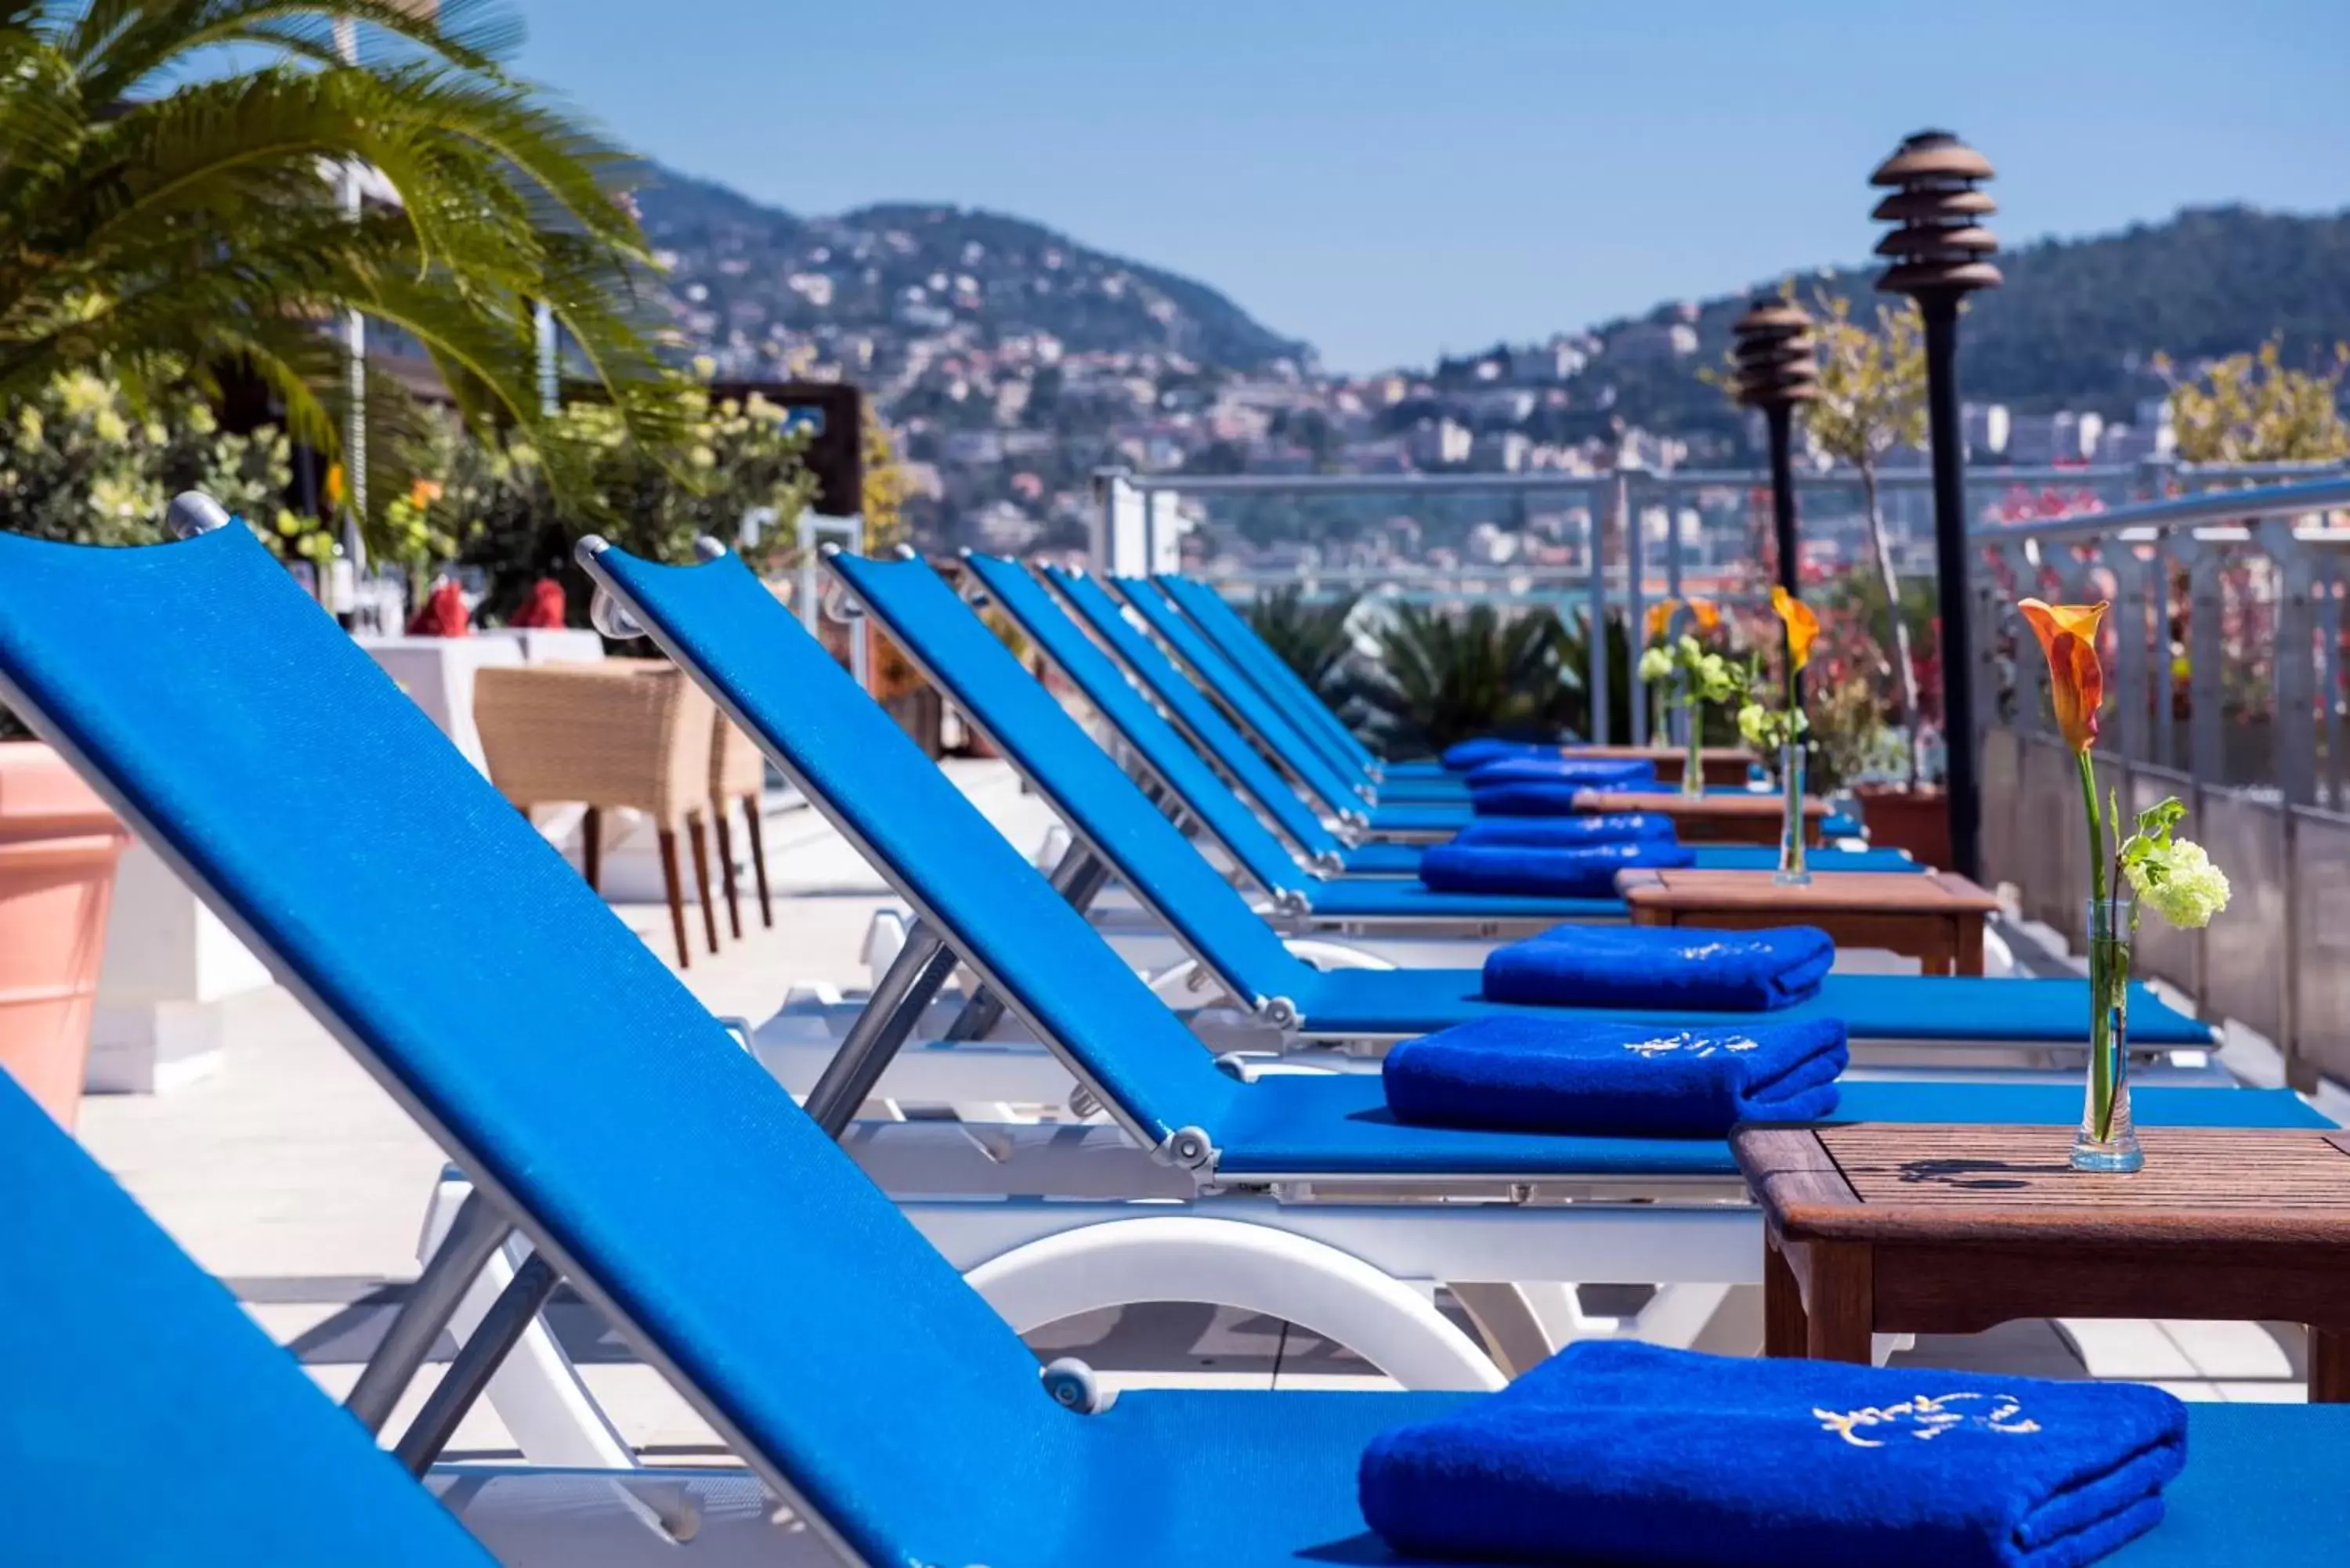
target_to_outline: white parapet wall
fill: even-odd
[[[145,844],[133,843],[120,860],[96,1003],[86,1085],[91,1092],[152,1093],[169,1089],[215,1069],[240,1015],[241,1002],[266,991],[273,981],[266,969]]]

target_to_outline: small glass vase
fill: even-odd
[[[1783,795],[1783,820],[1780,845],[1780,861],[1773,881],[1783,885],[1807,885],[1813,880],[1805,860],[1804,768],[1804,747],[1799,743],[1787,743],[1780,750],[1780,774]]]
[[[1692,799],[1703,796],[1706,791],[1703,764],[1702,720],[1702,703],[1693,700],[1686,705],[1687,723],[1687,743],[1679,790],[1683,797]]]
[[[2083,1119],[2071,1150],[2070,1165],[2077,1170],[2110,1173],[2133,1173],[2143,1166],[2144,1155],[2133,1126],[2129,1094],[2126,1010],[2135,918],[2133,898],[2090,899],[2086,904],[2087,952],[2092,1011],[2090,1044]]]

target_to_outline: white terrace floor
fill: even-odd
[[[338,1397],[347,1391],[415,1272],[418,1225],[442,1157],[405,1115],[282,992],[255,1004],[218,1073],[161,1096],[107,1096],[85,1103],[81,1138],[194,1257],[231,1286],[255,1317]],[[2054,1324],[2033,1321],[1978,1336],[1922,1340],[1903,1362],[2058,1376],[2155,1380],[2191,1398],[2298,1400],[2301,1335],[2293,1326],[2142,1322]],[[761,929],[753,910],[743,940],[725,940],[717,958],[699,954],[686,979],[713,1013],[764,1019],[795,981],[864,985],[861,942],[872,913],[895,903],[881,882],[811,811],[796,808],[769,819],[776,926]],[[1047,1355],[1078,1352],[1122,1382],[1379,1384],[1361,1361],[1285,1324],[1229,1310],[1175,1305],[1091,1314],[1031,1336]],[[649,1459],[706,1461],[722,1449],[684,1403],[609,1340],[584,1307],[557,1297],[556,1327],[598,1398]],[[1040,846],[1053,819],[1000,763],[949,763],[962,787],[1026,852]],[[460,1431],[451,1455],[486,1458],[512,1452],[494,1412],[480,1407]],[[671,956],[665,910],[648,904],[618,909],[660,955]],[[439,1372],[435,1362],[391,1424],[398,1431]]]

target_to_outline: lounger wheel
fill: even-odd
[[[1186,1169],[1198,1169],[1211,1164],[1217,1153],[1207,1133],[1201,1128],[1188,1126],[1171,1132],[1161,1147],[1162,1152],[1172,1164]]]
[[[1484,1353],[1412,1286],[1339,1248],[1272,1225],[1187,1215],[1107,1220],[1038,1238],[987,1260],[967,1272],[966,1279],[1016,1333],[1026,1334],[1086,1313],[1134,1304],[1179,1302],[1225,1305],[1281,1319],[1355,1352],[1409,1389],[1489,1390],[1503,1386],[1503,1374]]]
[[[1042,1369],[1041,1377],[1045,1389],[1056,1404],[1080,1414],[1093,1414],[1107,1408],[1116,1395],[1103,1392],[1097,1374],[1085,1361],[1075,1357],[1061,1357],[1048,1364]]]

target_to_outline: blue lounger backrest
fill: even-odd
[[[1029,863],[736,557],[671,568],[606,547],[593,566],[637,607],[655,640],[700,680],[909,901],[1045,1040],[1060,1051],[1152,1143],[1189,1125],[1213,1130],[1239,1090],[1191,1033],[1035,867]]]
[[[921,560],[883,561],[835,554],[829,565],[881,621],[889,636],[1021,770],[1235,993],[1246,999],[1300,993],[1296,976],[1309,971],[1244,898],[1200,853],[933,570]]]
[[[342,1568],[490,1568],[491,1556],[280,1348],[3,1072],[0,1075],[0,1499],[8,1506],[1,1559],[16,1564],[331,1563]]]
[[[110,551],[0,535],[0,697],[57,742],[488,1193],[762,1473],[873,1563],[1017,1561],[1057,1502],[1056,1459],[1084,1424],[1042,1393],[1034,1355],[896,1209],[244,528],[233,525],[177,544]]]
[[[1337,770],[1276,706],[1266,700],[1147,578],[1120,577],[1111,584],[1156,636],[1168,645],[1202,689],[1224,701],[1283,763],[1300,777],[1329,810],[1361,812],[1366,804],[1357,791],[1357,779]]]
[[[1283,658],[1273,652],[1249,625],[1212,589],[1169,573],[1148,579],[1226,661],[1328,759],[1344,778],[1369,778],[1374,760],[1327,704]]]
[[[1041,585],[1015,562],[971,553],[964,557],[967,566],[994,601],[1045,653],[1046,657],[1108,721],[1149,766],[1268,892],[1305,891],[1312,883],[1280,840],[1143,695],[1124,678],[1106,653],[1056,607]]]
[[[1159,587],[1185,611],[1210,640],[1258,685],[1268,700],[1284,705],[1299,724],[1318,732],[1357,770],[1367,770],[1377,760],[1296,670],[1276,653],[1220,593],[1206,585],[1170,573],[1155,578]]]
[[[1339,856],[1344,847],[1284,779],[1144,634],[1126,619],[1116,600],[1091,576],[1047,566],[1042,575],[1082,621],[1173,716],[1176,722],[1216,764],[1231,774],[1284,834],[1312,858]]]

